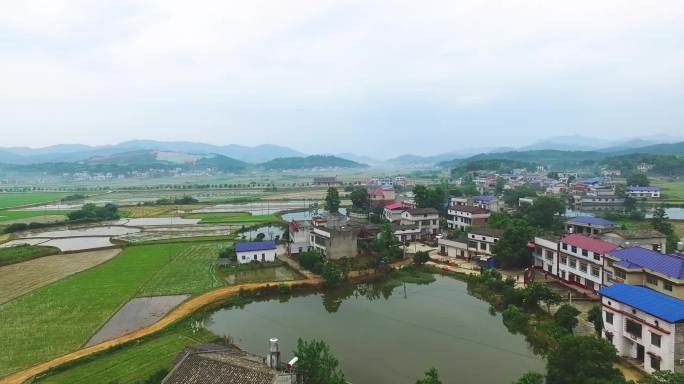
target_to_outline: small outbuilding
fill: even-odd
[[[277,247],[274,241],[263,241],[261,242],[245,242],[236,244],[235,248],[238,262],[242,264],[253,262],[275,262]]]

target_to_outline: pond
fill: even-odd
[[[323,215],[328,212],[324,209],[319,209],[315,210],[305,210],[293,212],[289,212],[281,215],[283,220],[287,222],[294,220],[310,220],[314,217],[319,215]],[[339,213],[340,213],[346,216],[347,212],[346,208],[339,208]]]
[[[141,230],[137,228],[130,228],[122,226],[96,226],[94,227],[88,227],[65,229],[37,232],[31,232],[24,237],[53,238],[59,238],[101,236],[119,236],[139,232]]]
[[[205,323],[208,329],[220,336],[230,335],[236,344],[251,353],[264,355],[269,337],[279,337],[284,360],[290,360],[298,338],[326,340],[330,345],[350,383],[412,384],[429,368],[435,366],[439,371],[444,383],[468,383],[473,384],[510,383],[526,371],[544,372],[544,361],[531,352],[523,336],[510,334],[502,322],[500,314],[490,315],[489,304],[468,294],[465,283],[448,277],[436,276],[436,281],[428,285],[407,284],[392,290],[384,290],[365,284],[332,293],[315,293],[290,299],[285,303],[277,299],[249,304],[242,309],[222,309],[211,314]]]
[[[609,210],[614,210],[619,211],[621,207],[614,207],[609,209],[606,207],[600,207],[601,209],[589,207],[583,207],[577,210],[567,209],[564,216],[569,217],[573,217],[582,215],[585,216],[596,216],[596,215]],[[665,212],[670,219],[679,220],[684,220],[684,207],[665,207]],[[653,207],[646,212],[646,217],[652,217]]]
[[[256,216],[259,215],[266,215],[285,210],[300,209],[307,209],[312,205],[312,201],[308,200],[303,200],[299,201],[289,201],[281,202],[273,201],[259,202],[236,204],[238,203],[226,204],[220,204],[195,210],[192,213],[206,213],[229,212],[246,212]]]
[[[276,266],[274,267],[268,267],[242,271],[235,273],[222,273],[227,284],[239,284],[251,282],[283,281],[297,280],[304,278],[299,273],[285,266]]]

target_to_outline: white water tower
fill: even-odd
[[[268,362],[268,366],[273,369],[279,369],[280,365],[280,355],[278,343],[278,338],[271,338],[269,341],[269,354],[267,358]]]

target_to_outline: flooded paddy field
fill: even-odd
[[[139,218],[121,219],[116,224],[131,227],[160,226],[180,226],[195,225],[199,223],[201,219],[190,219],[178,217],[150,217],[146,218]]]
[[[229,213],[246,212],[256,216],[261,215],[269,215],[281,211],[297,209],[309,209],[313,203],[308,200],[301,200],[297,201],[270,201],[236,204],[219,204],[191,211],[194,213]]]

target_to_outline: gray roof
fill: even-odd
[[[613,234],[617,235],[625,239],[638,239],[661,238],[665,238],[666,236],[660,232],[656,230],[652,229],[640,229],[636,230],[612,230],[605,235]]]
[[[416,208],[412,209],[408,209],[407,211],[412,215],[427,215],[438,214],[439,212],[434,208]]]
[[[265,365],[263,358],[249,354],[235,347],[225,347],[213,344],[207,344],[196,348],[188,348],[181,353],[179,362],[161,383],[166,384],[217,384],[221,383],[244,384],[275,384],[281,374]]]
[[[504,231],[504,230],[497,229],[489,227],[471,227],[470,231],[469,232],[473,234],[481,235],[499,238],[503,235]]]

